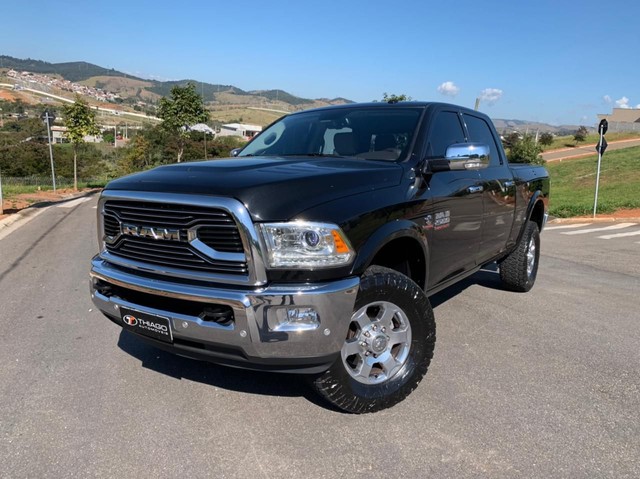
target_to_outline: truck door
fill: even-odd
[[[481,241],[478,256],[478,265],[493,258],[505,250],[511,231],[514,219],[516,186],[502,148],[498,143],[494,131],[484,118],[470,114],[464,112],[463,117],[467,129],[469,141],[487,144],[490,149],[490,161],[487,168],[479,170],[482,188],[483,212]]]
[[[479,243],[482,214],[482,198],[479,171],[471,170],[433,172],[429,180],[429,187],[424,195],[432,197],[423,218],[428,240],[430,243],[429,288],[475,266]],[[426,158],[444,158],[447,147],[453,144],[466,142],[459,112],[443,110],[435,114],[427,135]]]

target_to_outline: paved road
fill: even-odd
[[[590,155],[596,155],[595,144],[589,144],[574,148],[570,148],[550,151],[542,153],[542,157],[547,161],[551,162],[574,158],[582,157]],[[635,146],[640,146],[640,139],[632,139],[628,140],[612,141],[608,143],[607,152],[619,149],[629,148]]]
[[[51,207],[0,241],[0,420],[0,476],[14,478],[107,477],[326,478],[349,477],[446,478],[509,477],[556,478],[640,477],[640,277],[640,239],[634,236],[603,240],[598,232],[566,236],[563,229],[543,233],[543,258],[537,286],[528,295],[501,291],[494,271],[482,271],[466,282],[433,298],[439,330],[433,367],[419,388],[404,402],[390,410],[361,417],[330,410],[310,395],[303,381],[294,377],[229,369],[173,356],[143,344],[94,312],[88,293],[88,260],[96,248],[93,200]]]

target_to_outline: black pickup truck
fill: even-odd
[[[91,293],[94,303],[112,321],[157,346],[177,354],[238,367],[310,374],[315,389],[335,406],[349,412],[364,413],[387,408],[406,398],[424,376],[434,353],[435,323],[428,297],[496,261],[506,289],[527,292],[536,280],[540,248],[540,233],[546,222],[549,185],[544,167],[510,165],[491,121],[483,114],[451,104],[404,102],[345,105],[293,113],[275,122],[229,159],[169,165],[111,181],[102,193],[98,209],[99,254],[91,260]]]

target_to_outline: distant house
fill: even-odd
[[[220,130],[217,134],[217,136],[237,136],[242,137],[246,139],[250,139],[262,131],[262,127],[257,125],[234,123],[221,125]]]
[[[67,128],[63,126],[51,126],[52,143],[59,144],[68,142],[66,135]]]
[[[67,137],[66,138],[67,127],[55,125],[51,127],[52,143],[57,144],[68,143],[69,141]],[[92,136],[94,135],[88,135],[83,138],[83,140],[88,143],[98,143],[103,141],[102,136],[100,135]]]
[[[606,119],[609,125],[609,130],[614,131],[636,131],[640,132],[640,109],[636,108],[613,108],[612,113],[610,114],[599,114],[597,119],[601,120]]]

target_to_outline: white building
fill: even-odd
[[[262,127],[257,125],[234,123],[230,124],[223,124],[220,128],[220,130],[217,134],[217,136],[237,136],[242,137],[246,139],[250,139],[262,131]]]
[[[54,125],[51,128],[52,143],[59,144],[66,143],[70,140],[66,137],[67,127]],[[98,143],[103,141],[102,136],[100,135],[92,136],[94,135],[88,135],[83,138],[83,140],[88,143]]]

